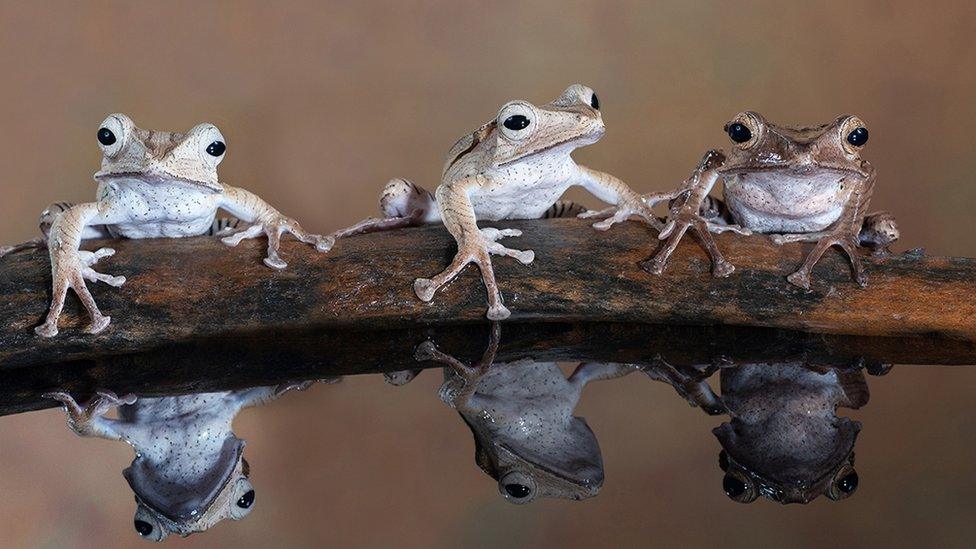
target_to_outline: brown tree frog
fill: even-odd
[[[218,182],[217,169],[226,152],[225,140],[215,125],[204,123],[182,133],[145,130],[138,127],[125,114],[111,114],[99,126],[96,139],[103,153],[102,167],[93,175],[98,184],[96,202],[75,205],[60,203],[48,208],[41,216],[42,237],[18,246],[0,248],[0,256],[15,250],[47,244],[52,262],[53,294],[51,306],[45,322],[35,329],[38,334],[48,337],[58,334],[57,323],[69,288],[75,291],[91,317],[90,333],[98,333],[108,326],[111,317],[102,315],[84,281],[100,281],[113,286],[121,286],[126,278],[98,273],[91,268],[99,259],[115,254],[110,247],[92,252],[78,250],[83,239],[118,237],[134,238],[185,237],[205,234],[213,229],[218,208],[228,211],[243,223],[234,222],[231,233],[221,241],[234,247],[244,239],[267,234],[268,250],[264,264],[281,270],[287,266],[277,253],[283,233],[288,233],[322,251],[332,246],[328,238],[308,233],[294,220],[283,215],[253,193]]]
[[[846,252],[851,261],[854,280],[864,287],[866,280],[857,248],[860,244],[883,250],[899,236],[894,219],[887,213],[866,215],[875,182],[875,169],[859,156],[868,139],[868,130],[857,116],[845,115],[828,124],[812,127],[780,126],[769,122],[756,112],[742,112],[724,126],[732,145],[727,155],[718,149],[709,151],[690,178],[672,195],[671,216],[658,237],[665,242],[652,258],[642,266],[654,275],[662,273],[671,254],[687,230],[691,229],[712,260],[713,274],[722,277],[730,275],[735,268],[721,254],[709,232],[769,233],[776,244],[804,241],[817,242],[802,266],[787,278],[793,284],[809,290],[811,270],[828,248],[837,245]],[[708,193],[719,178],[723,181],[724,202],[710,197]]]
[[[434,194],[404,180],[396,179],[387,184],[381,197],[382,219],[369,219],[330,235],[334,239],[358,233],[441,221],[458,243],[458,251],[448,268],[432,278],[417,278],[414,284],[415,293],[424,302],[430,301],[437,290],[453,279],[471,262],[479,267],[487,290],[489,306],[487,317],[493,320],[505,319],[511,314],[503,304],[492,268],[491,255],[506,255],[526,264],[533,262],[534,252],[508,248],[497,242],[500,238],[518,236],[521,232],[513,229],[479,228],[476,222],[512,219],[537,219],[549,215],[573,213],[573,206],[557,202],[570,186],[580,185],[599,199],[615,206],[605,210],[579,213],[580,217],[603,218],[593,226],[601,231],[634,215],[658,229],[661,225],[651,209],[655,203],[667,199],[654,195],[642,197],[615,176],[576,164],[570,155],[575,149],[597,142],[605,132],[599,101],[592,89],[575,83],[553,102],[539,106],[520,100],[505,103],[494,119],[457,141],[448,154],[440,185]]]
[[[745,364],[723,369],[720,374],[722,400],[729,409],[731,420],[712,430],[722,446],[719,463],[724,473],[723,488],[729,498],[742,503],[752,502],[760,495],[780,503],[808,503],[822,494],[834,501],[848,497],[858,489],[859,479],[854,467],[854,445],[861,426],[859,422],[837,415],[837,407],[857,409],[867,403],[870,394],[861,369],[813,366],[797,362],[764,364]]]
[[[226,518],[240,520],[249,514],[255,501],[255,492],[249,480],[250,466],[243,456],[245,442],[233,435],[232,422],[241,409],[266,403],[293,389],[306,389],[312,381],[235,391],[137,399],[132,395],[120,397],[102,390],[83,407],[64,391],[44,395],[62,402],[68,416],[68,425],[78,435],[126,442],[133,447],[136,457],[123,474],[136,497],[135,530],[144,540],[161,541],[170,534],[186,535],[207,530]],[[114,407],[118,407],[118,420],[104,417]]]

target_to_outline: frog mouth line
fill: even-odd
[[[513,159],[497,164],[500,167],[535,156],[554,149],[579,141],[585,141],[589,139],[598,140],[605,134],[605,127],[599,130],[552,144],[525,154]]]
[[[771,173],[778,172],[803,177],[807,177],[826,173],[847,176],[854,176],[862,178],[868,178],[868,174],[858,170],[842,167],[813,164],[801,167],[785,164],[771,164],[769,165],[763,165],[742,167],[718,168],[717,170],[719,174],[724,176],[731,175],[743,175],[751,173]]]
[[[142,172],[131,171],[131,172],[96,173],[93,178],[97,181],[111,181],[123,179],[136,179],[151,184],[160,184],[166,182],[174,182],[181,183],[217,192],[221,191],[222,188],[219,183],[210,183],[192,179],[166,174],[149,174]]]

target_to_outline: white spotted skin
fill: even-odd
[[[843,176],[827,171],[806,175],[785,170],[772,172],[763,171],[733,175],[725,179],[724,193],[727,206],[739,225],[758,233],[806,233],[824,230],[839,219],[849,199],[852,186],[845,185]]]
[[[485,220],[518,219],[539,219],[554,204],[579,177],[579,168],[570,156],[566,155],[544,155],[487,170],[484,175],[489,179],[490,183],[472,192],[469,196],[477,218]]]
[[[98,191],[98,201],[110,201],[115,209],[125,212],[126,221],[112,225],[112,231],[127,238],[189,237],[205,234],[210,229],[217,210],[221,194],[210,189],[179,181],[148,181],[138,178],[121,178],[108,183],[100,183]]]

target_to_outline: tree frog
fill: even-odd
[[[497,242],[501,238],[519,236],[522,232],[512,229],[478,228],[478,220],[532,219],[574,213],[574,206],[557,201],[571,186],[580,185],[599,199],[615,206],[601,211],[579,211],[579,217],[603,219],[592,226],[602,231],[635,215],[656,229],[662,227],[652,210],[653,205],[668,198],[656,195],[641,196],[616,177],[575,163],[571,156],[574,149],[597,142],[605,132],[599,101],[592,89],[575,83],[552,102],[539,107],[521,99],[504,104],[494,119],[458,140],[449,152],[442,174],[441,183],[433,194],[412,183],[399,179],[388,182],[380,201],[385,218],[369,219],[330,235],[329,241],[353,234],[425,223],[443,222],[458,244],[458,250],[452,262],[443,272],[431,278],[417,278],[414,283],[415,294],[423,301],[430,302],[437,290],[452,280],[471,262],[480,268],[488,296],[487,318],[500,321],[511,315],[504,305],[492,268],[491,255],[506,255],[528,265],[534,258],[533,251],[508,248]]]
[[[232,422],[241,409],[266,403],[293,389],[306,389],[312,381],[234,391],[136,399],[132,394],[121,397],[107,391],[101,391],[84,406],[80,405],[66,392],[55,392],[44,395],[62,402],[68,416],[68,426],[78,435],[126,442],[135,449],[136,457],[123,474],[136,498],[134,529],[143,538],[159,542],[171,534],[186,535],[207,530],[226,518],[240,520],[249,514],[255,501],[255,491],[249,480],[249,464],[243,457],[245,442],[232,433]],[[118,420],[104,417],[113,407],[118,407]]]
[[[712,430],[722,446],[719,462],[724,474],[723,489],[730,498],[741,503],[753,502],[759,495],[780,503],[808,503],[823,493],[833,501],[849,497],[858,489],[859,479],[854,467],[854,444],[861,427],[859,422],[837,415],[837,407],[857,409],[867,403],[870,394],[861,369],[821,367],[795,362],[767,364],[745,364],[721,370],[721,398],[730,411],[731,420]]]
[[[50,337],[58,333],[57,323],[69,288],[76,292],[91,317],[89,333],[98,333],[109,325],[110,317],[102,315],[86,285],[86,280],[103,282],[116,287],[124,284],[126,278],[98,273],[91,267],[100,259],[115,254],[111,248],[102,248],[94,252],[79,250],[82,239],[117,237],[135,238],[184,237],[205,234],[215,227],[215,212],[221,207],[244,223],[234,222],[223,242],[231,247],[263,233],[268,236],[268,251],[264,263],[273,269],[283,269],[288,265],[277,255],[282,234],[290,233],[303,242],[325,251],[332,245],[328,238],[308,233],[294,220],[286,217],[252,192],[218,182],[217,169],[227,150],[223,136],[213,124],[203,123],[183,133],[139,129],[125,114],[111,114],[100,124],[96,137],[103,154],[101,169],[93,175],[98,184],[96,202],[73,205],[60,202],[46,209],[40,218],[43,237],[18,246],[0,248],[0,255],[28,247],[48,245],[54,278],[52,302],[45,322],[34,330],[40,335]]]
[[[670,217],[658,237],[665,242],[652,258],[642,266],[654,275],[662,273],[671,254],[687,230],[691,229],[712,260],[713,274],[720,277],[729,276],[735,269],[721,254],[709,232],[769,233],[776,244],[804,241],[817,242],[802,266],[787,278],[793,284],[809,290],[811,270],[829,247],[837,245],[846,252],[852,264],[853,278],[861,286],[867,285],[857,247],[863,245],[882,250],[898,238],[899,233],[893,217],[886,213],[866,215],[875,182],[875,168],[859,156],[870,135],[864,123],[858,116],[844,115],[830,123],[812,127],[780,126],[769,122],[756,112],[742,112],[726,124],[725,129],[732,144],[729,154],[716,150],[708,151],[692,175],[672,196]],[[718,178],[723,180],[724,202],[711,198],[708,194]]]
[[[639,369],[632,365],[587,363],[579,365],[568,380],[556,363],[525,359],[507,363],[493,363],[497,347],[497,322],[488,349],[478,364],[470,366],[438,350],[432,342],[426,341],[419,346],[415,355],[418,360],[446,364],[440,398],[457,411],[474,435],[477,465],[498,483],[499,492],[506,501],[517,504],[528,503],[541,496],[579,500],[597,495],[604,481],[602,455],[596,437],[584,419],[572,415],[587,382],[622,377]],[[414,377],[417,371],[387,374],[388,381],[400,386]]]

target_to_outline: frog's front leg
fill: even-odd
[[[867,179],[853,184],[853,191],[839,219],[830,230],[819,236],[817,242],[799,269],[786,278],[789,282],[806,290],[810,290],[810,276],[813,268],[819,261],[827,250],[833,246],[838,246],[846,253],[851,263],[852,277],[859,286],[864,287],[868,284],[863,269],[863,265],[857,250],[859,243],[859,234],[863,226],[869,201],[873,191],[874,172]]]
[[[441,206],[444,225],[456,240],[459,249],[452,262],[444,271],[430,279],[419,278],[414,281],[415,294],[423,301],[430,302],[436,290],[452,280],[470,263],[475,263],[479,268],[488,294],[489,308],[486,317],[492,320],[502,320],[510,316],[510,312],[504,305],[495,279],[490,255],[509,255],[524,264],[532,263],[535,252],[511,249],[499,244],[497,240],[504,237],[521,235],[521,231],[509,229],[479,229],[469,193],[487,182],[483,176],[474,176],[439,186],[436,193],[437,202]]]
[[[40,214],[38,224],[43,236],[11,246],[0,246],[0,257],[16,252],[29,249],[46,248],[51,228],[55,219],[75,205],[67,202],[59,202],[50,205]],[[82,232],[82,240],[112,237],[106,226],[86,226]]]
[[[586,219],[591,218],[603,220],[592,225],[598,230],[607,230],[614,224],[625,221],[632,216],[638,216],[645,222],[658,230],[662,229],[662,224],[654,214],[653,208],[657,203],[672,199],[675,193],[652,193],[642,196],[634,191],[621,180],[613,175],[588,168],[580,165],[580,177],[579,184],[600,200],[613,205],[612,207],[596,211],[584,211],[577,216]]]
[[[95,271],[91,268],[99,259],[115,254],[112,248],[103,248],[93,252],[79,250],[80,243],[88,226],[110,224],[121,220],[123,216],[106,203],[88,203],[72,207],[57,217],[51,226],[48,247],[51,259],[53,284],[51,307],[44,323],[35,328],[36,333],[45,337],[52,337],[58,333],[57,323],[63,308],[68,289],[73,289],[90,315],[92,324],[85,330],[89,333],[99,333],[110,324],[110,317],[102,315],[87,287],[85,280],[98,281],[117,287],[125,283],[125,278],[107,275]]]
[[[711,235],[712,229],[718,225],[711,223],[700,214],[702,206],[718,177],[718,169],[726,159],[722,151],[710,150],[705,155],[693,174],[686,183],[682,193],[673,204],[670,217],[658,237],[664,242],[655,254],[640,265],[648,272],[658,275],[662,274],[671,255],[686,232],[690,229],[712,261],[712,274],[717,277],[728,277],[734,270],[734,266],[723,257]]]
[[[331,238],[308,233],[294,220],[283,215],[258,196],[243,189],[224,185],[218,205],[251,226],[243,230],[223,238],[222,242],[229,246],[236,246],[244,239],[257,237],[263,232],[268,238],[268,251],[264,263],[271,268],[282,269],[287,268],[287,263],[281,259],[278,253],[281,238],[284,233],[290,233],[303,243],[314,245],[318,251],[324,252],[331,248],[334,242]]]
[[[440,351],[432,341],[428,340],[420,344],[415,351],[414,358],[418,361],[431,361],[447,365],[464,380],[464,387],[459,391],[454,391],[450,383],[445,382],[439,389],[440,399],[458,409],[463,409],[469,406],[476,392],[478,382],[490,369],[496,358],[500,342],[501,332],[501,326],[499,322],[492,322],[489,337],[489,341],[481,358],[476,364],[470,365],[465,364],[455,357]]]
[[[103,438],[113,440],[122,440],[125,434],[122,430],[121,422],[103,417],[112,408],[125,404],[133,404],[137,399],[131,393],[120,398],[111,391],[98,391],[96,395],[83,406],[79,405],[69,393],[63,391],[59,391],[43,394],[44,398],[49,398],[61,402],[68,417],[67,423],[70,429],[80,436]]]

